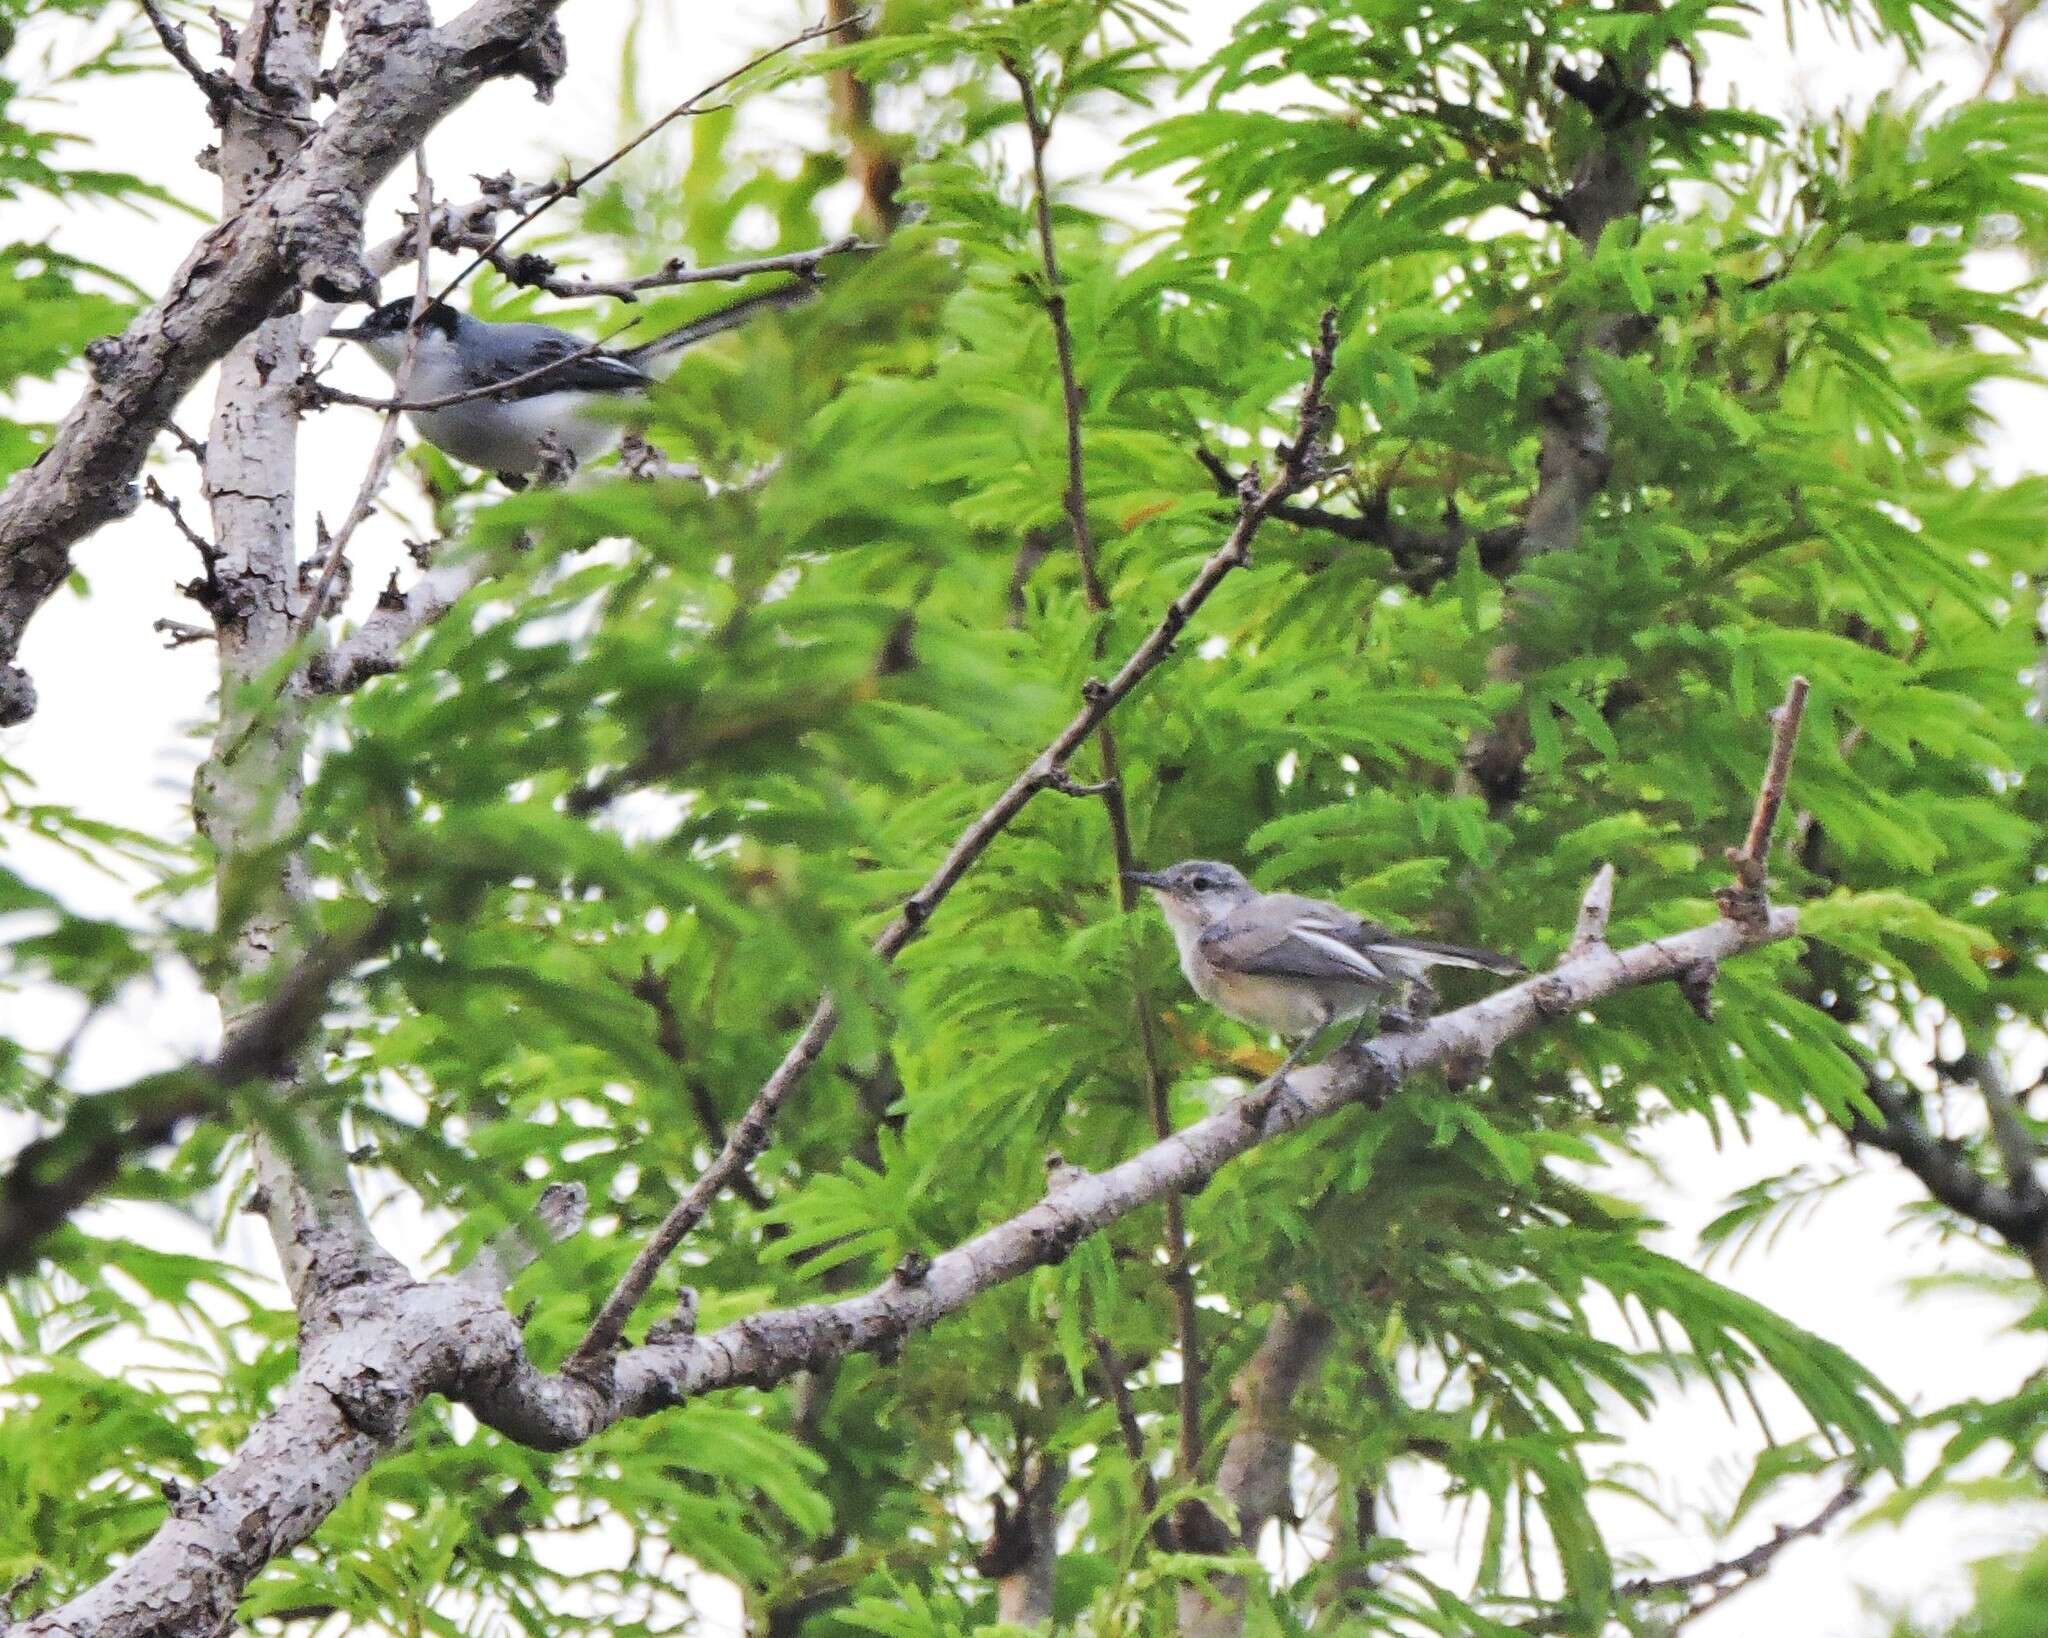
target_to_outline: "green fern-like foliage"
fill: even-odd
[[[300,839],[326,916],[392,907],[390,943],[332,1019],[325,1082],[378,1191],[426,1203],[425,1262],[458,1265],[546,1179],[588,1187],[593,1230],[541,1258],[512,1294],[536,1359],[557,1364],[641,1242],[721,1142],[823,992],[844,1021],[753,1169],[666,1271],[639,1324],[696,1290],[704,1326],[873,1284],[907,1253],[946,1248],[1041,1196],[1046,1151],[1098,1170],[1155,1139],[1135,1007],[1155,1024],[1167,1117],[1184,1125],[1272,1062],[1269,1046],[1189,997],[1154,916],[1123,911],[1103,804],[1047,794],[1005,833],[893,968],[867,949],[896,906],[1181,589],[1235,515],[1225,481],[1288,437],[1319,312],[1336,311],[1334,475],[1277,522],[1114,724],[1136,852],[1147,863],[1210,855],[1398,926],[1554,962],[1594,870],[1617,868],[1616,946],[1709,920],[1791,676],[1814,685],[1773,890],[1804,905],[1804,936],[1722,973],[1710,1022],[1669,989],[1633,993],[1515,1043],[1472,1085],[1427,1081],[1258,1149],[1182,1205],[1201,1380],[1183,1427],[1180,1279],[1153,1210],[878,1359],[688,1406],[544,1459],[433,1405],[304,1550],[269,1566],[242,1612],[256,1631],[672,1633],[716,1577],[766,1633],[941,1638],[994,1624],[989,1508],[1038,1458],[1064,1469],[1054,1622],[1098,1634],[1168,1632],[1188,1590],[1244,1577],[1248,1630],[1461,1635],[1641,1622],[1600,1503],[1635,1487],[1615,1435],[1701,1387],[1764,1457],[1746,1509],[1827,1464],[1939,1484],[1906,1454],[1911,1419],[1874,1370],[1670,1250],[1650,1208],[1606,1194],[1600,1168],[1668,1119],[1704,1145],[1769,1106],[1813,1129],[1812,1169],[1752,1190],[1712,1232],[1762,1257],[1782,1216],[1815,1207],[1893,1037],[1937,1014],[1974,1039],[2048,1015],[2038,607],[2048,554],[2048,481],[1993,472],[1985,388],[2032,381],[2048,203],[2048,103],[1890,99],[1808,126],[1692,99],[1685,60],[1766,22],[1749,6],[1340,0],[1248,6],[1216,56],[1187,70],[1170,11],[1117,0],[901,4],[758,93],[820,108],[829,75],[855,75],[904,120],[900,226],[804,309],[686,358],[639,428],[710,481],[594,473],[506,499],[422,454],[452,550],[488,553],[493,575],[390,675],[329,709]],[[88,1584],[233,1446],[290,1368],[292,1330],[237,1268],[153,1253],[93,1222],[65,1230],[13,1290],[0,1476],[0,1582],[38,1574],[38,1600]],[[549,253],[629,264],[818,242],[846,211],[836,136],[791,164],[720,113],[608,175]],[[1178,1511],[1227,1512],[1216,1464],[1238,1413],[1230,1392],[1283,1298],[1327,1313],[1335,1340],[1290,1412],[1306,1511],[1255,1556],[1159,1530]],[[1051,217],[1085,418],[1083,478],[1108,607],[1089,599],[1064,512],[1067,428],[1012,69],[1030,75],[1054,159],[1126,132],[1108,187],[1058,192]],[[194,941],[97,923],[2,875],[11,980],[101,1000]],[[88,267],[40,252],[40,271],[0,290],[0,379],[49,370],[119,318]],[[219,1119],[114,1187],[209,1218],[230,1215],[246,1142]],[[1972,22],[1961,6],[1841,1],[1791,12],[1920,52]],[[1995,1443],[2017,1488],[2047,1407],[2037,1391],[1955,1411],[1948,1462]],[[1568,538],[1534,537],[1560,421],[1597,428],[1598,471]],[[59,1065],[12,1050],[5,1101],[59,1129],[122,1113],[70,1092]],[[1564,204],[1596,162],[1623,165],[1634,205],[1583,238]],[[1512,777],[1475,779],[1467,751],[1510,725]],[[711,303],[690,289],[639,303],[646,334]],[[547,304],[483,277],[473,305],[502,318]],[[1113,1406],[1103,1358],[1128,1367],[1136,1454]],[[1462,1521],[1470,1554],[1456,1577],[1427,1548]],[[1121,206],[1133,187],[1174,202],[1142,227]],[[76,830],[20,798],[9,825]],[[24,156],[16,186],[76,186]]]

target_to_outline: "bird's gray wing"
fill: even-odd
[[[1364,922],[1333,903],[1276,893],[1243,906],[1215,922],[1201,934],[1198,945],[1211,963],[1226,971],[1251,976],[1289,978],[1389,986],[1398,978],[1373,958],[1370,941],[1392,938],[1386,929]]]
[[[482,387],[522,377],[551,364],[560,364],[508,388],[504,396],[512,401],[567,390],[615,393],[637,391],[651,384],[649,376],[624,358],[601,350],[592,353],[590,340],[543,324],[493,326],[490,350],[484,356],[467,361],[465,375],[467,387]]]

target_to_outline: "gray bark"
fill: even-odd
[[[214,751],[195,779],[194,820],[221,860],[219,897],[223,916],[240,911],[239,925],[219,929],[230,942],[219,992],[224,1028],[234,1032],[261,1003],[260,987],[309,943],[303,866],[288,846],[299,812],[306,747],[302,716],[263,679],[292,647],[295,613],[296,418],[289,398],[299,361],[299,317],[287,312],[266,320],[235,344],[222,363],[205,463],[205,483],[220,557],[214,568],[221,710]],[[249,99],[226,103],[219,157],[223,223],[241,219],[294,159],[312,102],[328,15],[327,0],[279,0],[267,12],[267,26],[245,28],[232,74]],[[335,1140],[291,1112],[291,1084],[284,1082],[278,1100],[293,1128],[288,1142],[269,1130],[255,1137],[257,1183],[289,1290],[303,1315],[316,1302],[320,1272],[379,1260]],[[253,113],[259,81],[266,101],[291,118],[265,119]]]
[[[546,26],[562,0],[480,0],[436,30],[423,0],[341,0],[347,44],[335,69],[336,108],[301,147],[289,124],[251,130],[256,117],[240,104],[227,104],[223,179],[231,196],[246,202],[199,238],[159,299],[120,335],[93,344],[91,381],[38,462],[16,475],[0,498],[0,726],[25,719],[34,710],[34,688],[12,661],[29,620],[69,574],[71,547],[139,503],[134,480],[153,440],[202,373],[309,290],[326,300],[374,295],[375,282],[362,254],[362,212],[371,192],[438,122],[489,78],[522,70],[520,50]],[[318,36],[295,44],[286,25],[263,77],[282,76],[283,102],[310,107],[310,86],[299,84],[293,55],[318,50]],[[298,368],[295,352],[276,355],[286,387]],[[252,53],[267,37],[254,25],[245,31]]]

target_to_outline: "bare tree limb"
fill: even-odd
[[[1616,1592],[1623,1599],[1641,1601],[1679,1600],[1681,1608],[1662,1630],[1674,1636],[1703,1615],[1763,1577],[1781,1553],[1800,1540],[1818,1537],[1862,1498],[1863,1476],[1852,1477],[1815,1515],[1800,1524],[1777,1526],[1769,1539],[1745,1553],[1686,1574],[1664,1578],[1640,1578],[1623,1583]]]
[[[765,273],[787,272],[813,282],[818,279],[822,262],[837,255],[873,252],[877,247],[851,234],[813,249],[694,268],[675,257],[651,274],[605,281],[584,275],[560,276],[552,259],[531,253],[514,256],[495,248],[484,251],[492,267],[511,284],[544,290],[564,299],[611,298],[631,303],[650,290],[683,287],[706,282],[734,282]]]
[[[482,1417],[512,1437],[548,1448],[579,1442],[619,1415],[643,1414],[718,1386],[771,1383],[854,1352],[888,1347],[1030,1269],[1061,1260],[1084,1238],[1175,1191],[1198,1188],[1238,1155],[1356,1102],[1382,1103],[1405,1079],[1452,1061],[1482,1064],[1517,1036],[1630,988],[1673,980],[1699,960],[1720,961],[1797,934],[1797,912],[1776,908],[1760,930],[1726,920],[1617,951],[1597,951],[1402,1033],[1348,1047],[1323,1063],[1291,1073],[1284,1087],[1267,1083],[1114,1167],[1076,1178],[1021,1213],[932,1260],[912,1278],[895,1276],[862,1296],[807,1307],[765,1312],[684,1344],[642,1346],[619,1355],[609,1373],[566,1371],[552,1378],[526,1369],[493,1381],[489,1395],[470,1401]]]
[[[220,896],[219,955],[209,978],[230,1036],[264,1005],[265,985],[314,941],[316,924],[305,865],[292,846],[306,771],[306,730],[300,713],[270,709],[279,663],[293,646],[293,605],[300,591],[295,503],[298,479],[297,424],[290,399],[291,367],[299,352],[299,320],[294,303],[268,313],[221,359],[203,478],[217,548],[206,605],[215,629],[221,708],[211,751],[194,782],[193,819],[241,890]],[[256,1189],[286,1282],[308,1332],[331,1321],[330,1293],[363,1282],[401,1278],[403,1273],[378,1243],[351,1181],[334,1108],[298,1094],[317,1079],[317,1064],[303,1057],[270,1065],[271,1094],[251,1142]],[[237,85],[283,109],[310,110],[322,78],[321,47],[331,18],[328,0],[270,0],[240,35],[232,69]],[[282,179],[326,138],[278,121],[247,118],[229,107],[216,162],[225,235],[266,214]],[[342,65],[411,59],[429,30],[425,8],[406,0],[350,0],[339,9],[345,40]],[[332,235],[321,255],[359,254],[360,205],[326,199],[320,220]]]
[[[1181,630],[1228,575],[1249,563],[1251,544],[1274,504],[1300,487],[1314,470],[1330,416],[1324,395],[1335,347],[1334,316],[1325,313],[1300,411],[1296,440],[1282,448],[1282,462],[1269,484],[1244,494],[1233,530],[1112,678],[1085,683],[1082,709],[960,836],[945,858],[872,944],[873,953],[887,963],[916,938],[953,886],[1025,806],[1064,775],[1068,761],[1125,698],[1168,657]],[[780,1106],[825,1049],[840,1019],[829,995],[819,1002],[805,1028],[760,1090],[719,1153],[653,1232],[595,1318],[571,1362],[586,1372],[617,1349],[627,1320],[674,1249],[704,1215],[731,1179],[765,1147]]]
[[[336,72],[337,106],[327,121],[286,159],[259,194],[201,235],[159,299],[118,335],[87,349],[91,380],[40,458],[0,492],[0,725],[24,720],[34,709],[33,684],[11,661],[30,618],[67,578],[71,546],[136,506],[134,479],[154,438],[204,372],[304,287],[327,299],[370,297],[376,284],[361,255],[363,203],[406,153],[486,80],[519,70],[518,53],[547,23],[562,0],[478,0],[437,29],[423,6],[388,0],[346,0],[349,42]],[[273,364],[289,372],[295,360],[279,357]]]
[[[1780,908],[1759,928],[1728,919],[1625,949],[1596,951],[1406,1032],[1364,1043],[1291,1075],[1284,1087],[1262,1086],[1116,1166],[1076,1178],[1013,1218],[857,1297],[755,1314],[706,1335],[666,1333],[598,1368],[543,1374],[528,1361],[516,1323],[497,1301],[460,1280],[367,1285],[335,1293],[338,1322],[309,1336],[298,1373],[238,1452],[197,1491],[190,1505],[90,1591],[21,1622],[9,1638],[181,1638],[220,1631],[242,1590],[269,1560],[303,1542],[381,1455],[403,1442],[410,1412],[431,1393],[454,1396],[504,1435],[545,1450],[573,1447],[617,1422],[734,1385],[771,1386],[858,1352],[886,1349],[1023,1273],[1064,1258],[1082,1239],[1174,1193],[1199,1187],[1237,1156],[1357,1102],[1381,1103],[1410,1077],[1454,1060],[1481,1064],[1515,1038],[1634,987],[1672,980],[1698,961],[1720,961],[1797,934],[1797,912]]]

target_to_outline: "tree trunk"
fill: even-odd
[[[1235,1546],[1253,1552],[1267,1523],[1292,1514],[1291,1479],[1295,1398],[1324,1358],[1334,1332],[1330,1318],[1298,1293],[1290,1293],[1275,1313],[1262,1344],[1232,1385],[1232,1398],[1239,1409],[1218,1473],[1216,1486],[1237,1514]],[[1242,1576],[1216,1574],[1205,1584],[1184,1586],[1178,1599],[1178,1628],[1184,1638],[1237,1638],[1244,1626],[1246,1585]]]

